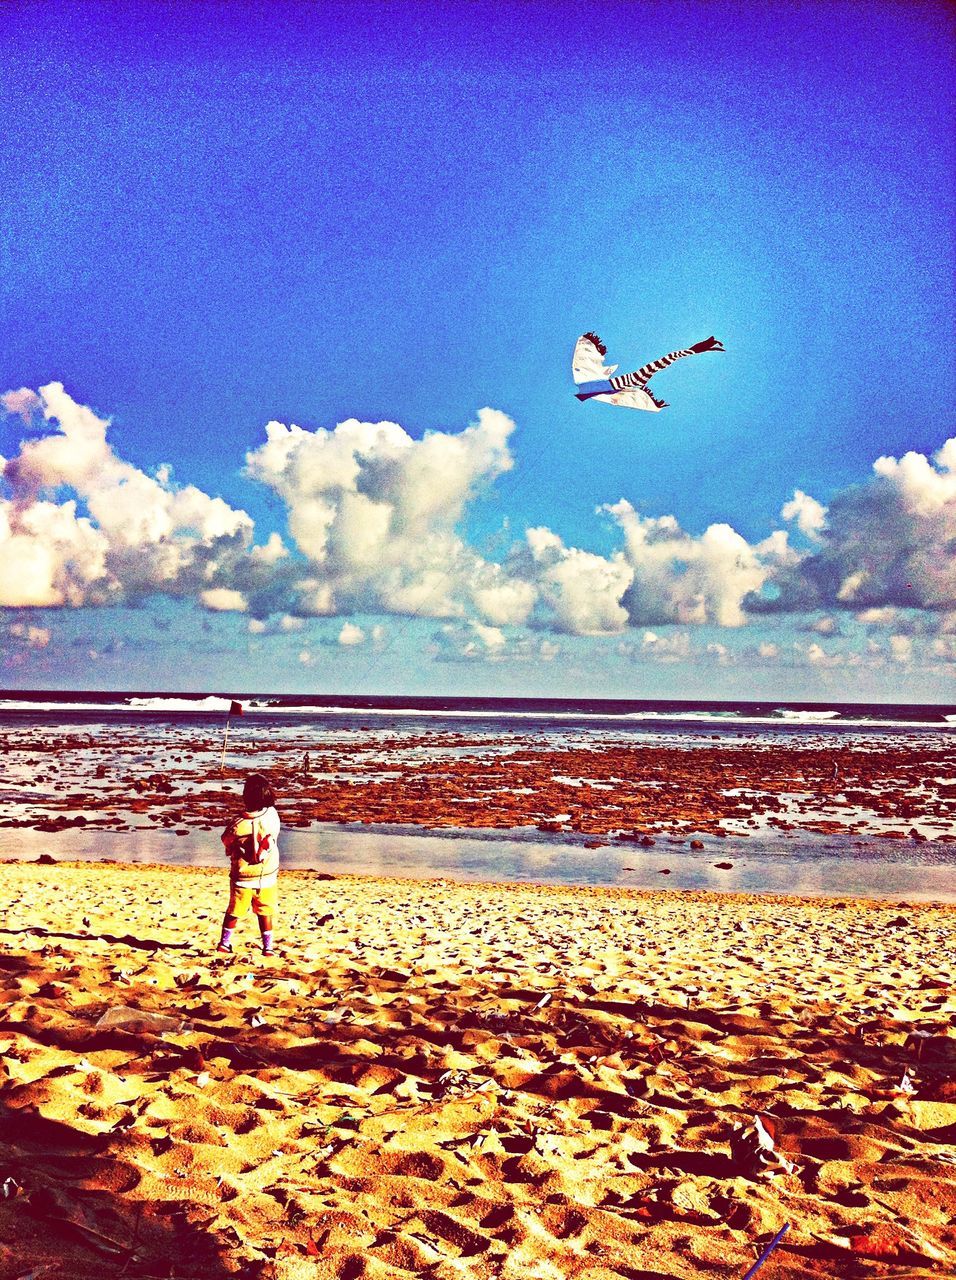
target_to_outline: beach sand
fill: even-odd
[[[289,871],[281,876],[276,957],[260,956],[251,918],[239,926],[234,957],[213,951],[227,891],[225,872],[100,864],[6,864],[0,947],[4,1018],[0,1030],[0,1277],[45,1280],[127,1277],[432,1277],[580,1278],[742,1276],[784,1224],[790,1228],[760,1278],[956,1275],[956,1038],[953,1033],[956,908],[854,901],[374,880]],[[754,1116],[761,1116],[774,1143],[759,1155]],[[147,1014],[170,1020],[150,1029]]]

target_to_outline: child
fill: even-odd
[[[261,774],[255,773],[248,776],[243,787],[243,814],[227,826],[221,837],[230,861],[230,901],[224,918],[218,951],[232,952],[231,938],[239,918],[247,914],[251,906],[258,918],[264,955],[273,955],[273,915],[277,898],[277,880],[279,864],[278,839],[280,821],[275,808],[275,798],[267,778]]]

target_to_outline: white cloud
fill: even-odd
[[[887,626],[893,624],[899,616],[899,611],[894,607],[888,606],[870,608],[861,611],[855,615],[857,621],[865,625]]]
[[[153,478],[119,457],[107,441],[108,421],[73,400],[58,382],[42,387],[36,399],[54,432],[22,442],[18,454],[3,464],[3,481],[8,494],[0,500],[0,606],[96,605],[133,599],[157,592],[202,599],[204,591],[217,609],[217,591],[239,588],[230,578],[252,543],[252,522],[248,515],[192,486],[173,488],[166,469]]]
[[[457,529],[468,503],[513,465],[507,442],[515,424],[494,409],[482,409],[475,424],[456,434],[434,431],[415,441],[396,422],[364,423],[352,418],[334,428],[311,431],[273,421],[266,427],[266,443],[247,455],[248,473],[280,495],[287,505],[290,536],[309,564],[298,585],[300,610],[322,616],[361,610],[453,617],[477,614],[492,625],[526,620],[535,600],[534,586],[512,579],[467,546]]]
[[[531,527],[498,564],[469,546],[461,529],[470,504],[513,465],[508,443],[515,424],[498,410],[486,409],[462,432],[433,431],[416,441],[397,423],[348,420],[331,429],[308,430],[271,422],[264,443],[247,455],[247,473],[279,495],[288,510],[288,542],[277,531],[256,547],[252,518],[222,499],[176,482],[165,463],[149,474],[121,458],[108,441],[109,422],[73,400],[57,382],[35,392],[23,388],[0,397],[4,410],[45,424],[44,435],[23,440],[15,457],[0,463],[0,608],[123,604],[158,594],[192,600],[209,611],[248,613],[250,635],[294,634],[314,615],[342,618],[342,629],[317,643],[348,647],[382,639],[349,619],[362,611],[447,619],[438,650],[462,659],[551,661],[557,651],[503,629],[600,636],[653,627],[654,641],[640,641],[640,656],[661,662],[731,660],[731,650],[716,642],[695,652],[687,629],[699,626],[742,627],[758,612],[851,609],[862,624],[908,634],[948,633],[956,622],[956,436],[931,459],[916,453],[877,459],[870,480],[834,496],[827,508],[797,488],[780,513],[816,544],[812,551],[796,549],[780,528],[753,545],[726,522],[689,535],[673,516],[642,516],[627,499],[599,508],[619,529],[623,546],[604,555],[569,545],[549,527]],[[819,666],[852,661],[813,645],[800,650],[804,662]],[[836,619],[827,614],[803,624],[822,638],[840,634]],[[747,651],[753,656],[776,659],[769,644]]]
[[[821,669],[831,669],[840,668],[848,665],[855,666],[859,664],[859,659],[857,655],[849,655],[841,651],[827,651],[818,643],[814,642],[807,646],[798,643],[794,645],[795,654],[808,665]]]
[[[616,651],[621,657],[633,662],[650,662],[666,665],[691,663],[697,665],[711,666],[715,661],[724,666],[735,660],[733,652],[726,646],[714,640],[699,646],[694,644],[690,629],[669,629],[662,631],[644,628],[635,639],[625,638],[616,647]]]
[[[276,532],[272,532],[265,544],[251,548],[250,557],[256,564],[264,566],[272,566],[287,557],[289,553],[280,535]]]
[[[913,640],[910,636],[894,634],[889,637],[890,653],[893,661],[902,665],[910,663],[913,656]]]
[[[780,513],[782,518],[788,521],[795,520],[800,531],[809,538],[818,539],[826,525],[827,508],[801,490],[795,489],[791,500],[785,504]]]
[[[44,648],[49,645],[51,638],[51,631],[47,628],[25,623],[11,623],[6,629],[7,636],[31,648]]]
[[[847,575],[841,582],[836,594],[837,601],[844,603],[851,603],[858,598],[870,575],[867,570],[857,570]]]
[[[606,558],[574,548],[566,547],[559,536],[544,527],[527,530],[528,571],[533,574],[540,601],[541,618],[544,624],[558,631],[581,635],[613,634],[623,630],[627,622],[627,612],[620,601],[633,579],[633,571],[620,552]]]
[[[527,621],[533,609],[537,596],[535,583],[510,577],[497,565],[486,563],[475,567],[469,588],[470,597],[479,615],[492,625],[520,625]]]
[[[729,665],[733,660],[733,655],[728,647],[718,642],[709,642],[706,647],[706,651],[707,655],[715,660],[720,665]]]
[[[873,463],[873,472],[892,484],[902,506],[913,515],[932,516],[951,508],[956,496],[956,436],[946,441],[934,457],[935,468],[925,455],[911,451],[898,460],[890,456],[882,456]]]
[[[475,662],[498,661],[507,656],[507,639],[500,629],[473,621],[445,624],[432,636],[432,650],[439,661],[452,662]]]
[[[897,607],[949,612],[956,606],[956,439],[952,437],[931,458],[911,451],[899,459],[885,455],[874,462],[872,477],[837,494],[829,504],[826,527],[821,536],[821,550],[804,558],[794,571],[777,575],[781,592],[776,608],[787,610],[838,604],[859,611]]]
[[[475,634],[488,651],[502,650],[506,643],[506,638],[503,632],[498,628],[474,622],[472,627]]]
[[[248,602],[240,591],[229,588],[220,587],[201,591],[199,598],[203,606],[210,611],[224,611],[245,612],[248,607]]]
[[[118,592],[118,585],[107,570],[108,539],[87,518],[77,515],[76,503],[71,500],[58,504],[37,499],[22,506],[0,499],[0,607],[79,605],[87,603],[105,603]]]
[[[289,614],[283,614],[277,617],[263,618],[252,617],[247,624],[249,632],[255,635],[290,635],[301,631],[305,628],[306,622],[304,618]]]
[[[744,599],[761,588],[775,564],[791,555],[784,533],[754,547],[727,524],[712,524],[697,538],[684,532],[673,517],[642,517],[626,499],[617,503],[600,509],[611,515],[623,531],[625,539],[624,557],[632,572],[632,582],[624,602],[632,625],[672,622],[687,624],[715,623],[729,628],[745,624]]]
[[[759,657],[768,660],[775,659],[779,656],[780,652],[778,644],[771,642],[761,642],[758,646],[757,652]]]
[[[26,425],[30,425],[34,415],[39,409],[41,405],[40,397],[32,390],[28,388],[22,388],[9,391],[0,395],[0,405],[7,414],[20,416]]]
[[[692,651],[689,634],[685,632],[677,632],[667,636],[662,636],[650,630],[645,630],[641,642],[641,653],[655,661],[670,663],[684,660],[691,656]]]
[[[526,633],[507,634],[499,628],[493,627],[471,620],[445,624],[433,634],[431,648],[432,653],[440,662],[484,663],[526,663],[553,662],[562,651],[562,645],[553,639]]]

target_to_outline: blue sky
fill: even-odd
[[[0,422],[7,571],[0,574],[4,685],[669,695],[891,698],[952,701],[956,666],[956,475],[944,443],[953,435],[953,29],[944,5],[831,4],[83,4],[1,8],[0,390],[21,394]],[[575,337],[597,329],[623,371],[714,332],[728,351],[684,361],[654,381],[672,407],[657,416],[575,401],[568,364]],[[269,421],[305,429],[293,454],[263,453]],[[82,466],[84,405],[109,429]],[[285,554],[249,559],[277,533]],[[350,418],[368,427],[349,441],[335,428]],[[397,423],[405,439],[374,434],[379,421]],[[421,499],[448,484],[448,509]]]

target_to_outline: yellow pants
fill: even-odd
[[[230,898],[227,914],[243,918],[252,909],[256,914],[270,916],[274,913],[277,902],[277,884],[262,888],[231,886]]]

